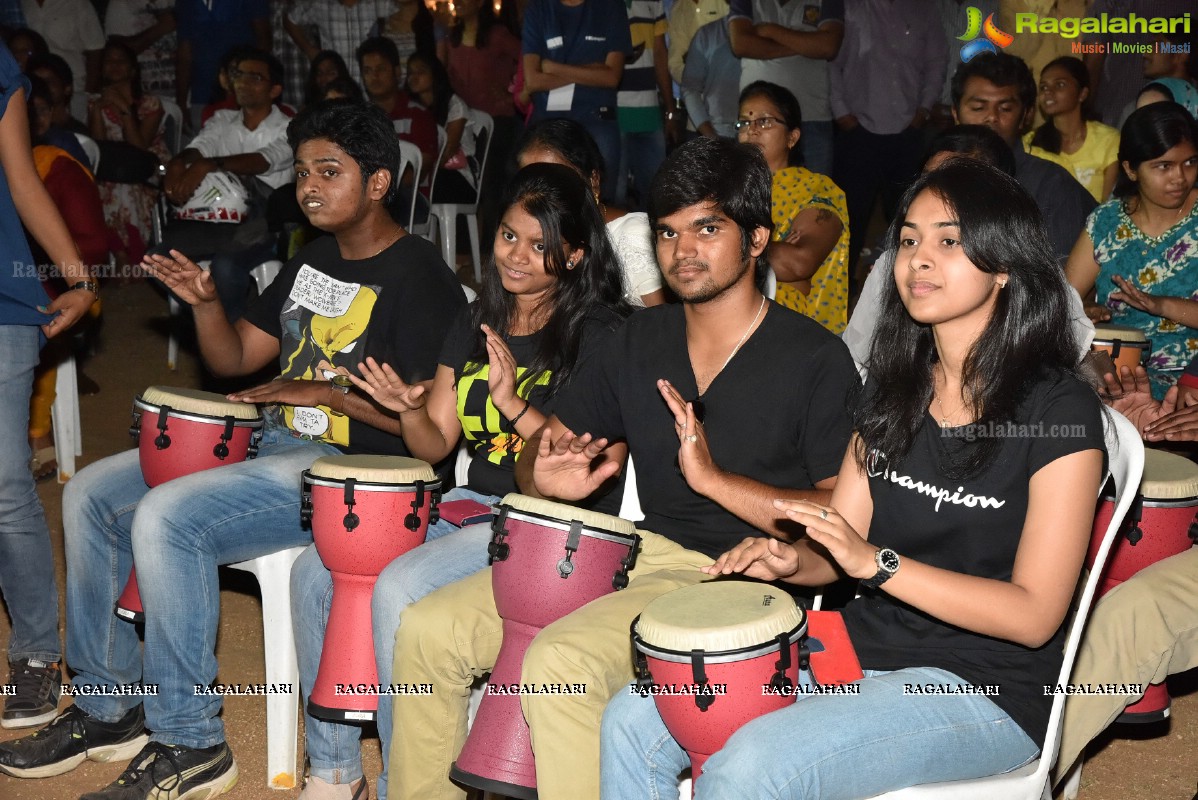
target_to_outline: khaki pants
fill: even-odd
[[[521,683],[586,684],[585,695],[524,696],[522,703],[537,757],[538,794],[542,800],[597,800],[599,796],[599,737],[601,716],[610,697],[634,679],[628,625],[651,600],[669,591],[709,579],[698,568],[713,563],[709,557],[684,548],[659,535],[642,531],[642,548],[628,588],[598,599],[546,628],[533,640],[524,660]],[[389,756],[388,800],[458,800],[466,794],[448,779],[448,770],[465,742],[468,698],[472,682],[493,668],[502,642],[501,621],[495,608],[489,568],[428,595],[403,613],[396,639],[393,681],[397,683],[432,683],[432,695],[397,696],[393,703],[394,729]]]
[[[1198,667],[1198,547],[1147,567],[1103,597],[1095,607],[1086,629],[1070,681],[1071,685],[1119,683],[1159,683],[1169,675]],[[1089,742],[1115,720],[1135,696],[1113,695],[1072,695],[1066,701],[1059,758],[1055,770],[1054,783],[1066,773]]]

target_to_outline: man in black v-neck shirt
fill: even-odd
[[[770,230],[770,175],[757,149],[703,137],[672,153],[653,182],[649,204],[662,274],[683,304],[649,309],[632,316],[563,391],[534,464],[527,463],[529,447],[517,467],[523,491],[567,501],[584,499],[618,472],[627,452],[635,459],[638,494],[646,513],[641,553],[628,588],[592,602],[544,629],[525,655],[523,684],[586,684],[586,694],[527,695],[522,700],[536,755],[538,795],[546,800],[598,797],[599,724],[606,701],[632,679],[628,624],[650,600],[670,590],[708,579],[698,569],[747,535],[792,535],[797,531],[779,519],[770,501],[782,497],[827,502],[851,434],[846,397],[858,378],[844,344],[813,321],[766,300],[759,291]],[[397,733],[392,746],[392,797],[446,796],[448,762],[453,753],[454,681],[446,682],[446,663],[464,667],[463,676],[491,667],[500,634],[488,570],[438,591],[406,611],[397,639],[394,681],[435,683],[432,696],[395,705]]]

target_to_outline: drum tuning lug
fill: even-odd
[[[226,443],[223,440],[213,448],[213,454],[217,459],[222,460],[226,459],[229,454],[229,449]]]
[[[628,575],[622,571],[615,574],[612,581],[613,588],[618,591],[627,587],[629,582]]]
[[[1136,546],[1143,537],[1143,533],[1139,526],[1137,525],[1131,528],[1126,535],[1126,539],[1131,546]]]
[[[506,543],[492,541],[488,546],[488,554],[492,562],[499,561],[504,561],[510,556],[510,546]]]
[[[419,529],[420,525],[420,516],[413,511],[405,516],[405,521],[404,523],[406,528],[411,531],[415,531]]]
[[[574,570],[574,566],[570,558],[570,554],[569,554],[558,562],[557,567],[560,577],[564,579],[568,578]]]
[[[153,443],[156,449],[161,450],[169,448],[171,443],[170,437],[164,432],[156,436]]]
[[[360,517],[351,511],[345,515],[343,519],[343,526],[347,532],[352,532],[360,523]]]

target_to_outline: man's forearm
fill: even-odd
[[[811,489],[807,490],[778,488],[734,473],[720,472],[719,477],[711,480],[700,493],[759,530],[791,540],[797,539],[803,530],[775,508],[772,501],[776,499],[804,500],[825,506],[831,499],[831,490]]]

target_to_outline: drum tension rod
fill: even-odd
[[[405,516],[404,526],[411,531],[417,531],[420,527],[420,518],[418,512],[424,504],[425,485],[424,481],[416,480],[414,484],[416,489],[414,498],[411,504],[412,511]]]
[[[159,413],[157,425],[159,433],[154,440],[155,449],[162,450],[169,448],[171,440],[167,433],[168,417],[172,410],[169,406],[163,405],[159,407]]]
[[[132,417],[132,422],[129,431],[129,435],[135,439],[140,438],[142,412],[138,410],[134,410]]]
[[[638,630],[637,626],[640,619],[640,614],[630,623],[630,643],[632,643],[632,652],[634,663],[634,672],[637,688],[642,697],[647,697],[653,684],[653,679],[649,669],[646,655],[634,643]]]
[[[771,688],[776,691],[785,691],[793,688],[793,683],[785,673],[792,666],[790,648],[789,633],[780,633],[777,638],[780,657],[775,666],[776,672],[772,677],[770,683]]]
[[[1144,498],[1142,494],[1137,493],[1130,509],[1127,515],[1127,521],[1131,524],[1124,535],[1130,546],[1135,547],[1143,537],[1143,532],[1140,526],[1142,515]]]
[[[574,519],[571,523],[565,547],[566,553],[565,557],[558,562],[557,567],[560,577],[566,579],[571,575],[574,570],[574,566],[572,562],[572,557],[577,550],[582,536],[582,523]]]
[[[235,426],[235,417],[228,415],[224,417],[225,422],[225,426],[220,438],[220,442],[213,448],[213,455],[220,460],[227,458],[229,454],[228,442],[233,437]]]
[[[503,541],[507,534],[506,523],[509,508],[505,505],[499,505],[497,514],[493,517],[491,523],[492,539],[487,548],[490,563],[507,560],[510,553],[510,545]]]
[[[705,651],[698,649],[691,651],[691,659],[693,683],[697,687],[701,687],[694,695],[695,704],[701,712],[705,712],[714,703],[714,694],[709,685],[704,666]]]
[[[353,508],[356,502],[354,492],[356,478],[345,478],[344,493],[344,502],[347,509],[347,513],[343,519],[343,525],[347,532],[351,532],[360,524],[360,518],[353,512]]]
[[[627,587],[629,583],[628,572],[632,570],[635,566],[641,541],[640,536],[634,534],[632,546],[621,560],[621,570],[614,575],[612,582],[613,588],[617,591],[621,590]]]

